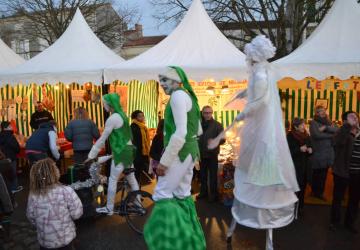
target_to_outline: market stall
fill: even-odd
[[[358,84],[360,73],[360,51],[358,47],[360,43],[360,33],[352,28],[360,26],[360,6],[356,0],[336,0],[326,16],[309,38],[298,48],[289,55],[274,62],[273,65],[277,73],[277,77],[280,81],[280,86],[285,112],[285,119],[290,120],[295,116],[299,116],[306,119],[312,118],[314,106],[317,102],[327,104],[329,113],[332,120],[339,120],[343,111],[351,109],[359,112],[359,105]]]
[[[70,25],[61,37],[55,43],[38,55],[21,65],[10,70],[0,72],[1,91],[0,102],[2,106],[2,112],[1,119],[14,119],[20,132],[25,136],[29,136],[31,132],[29,124],[31,114],[35,111],[34,101],[42,101],[47,109],[51,105],[50,111],[58,123],[59,131],[63,131],[71,117],[72,111],[76,108],[81,106],[86,108],[91,119],[101,128],[104,124],[104,118],[101,100],[102,91],[107,89],[102,89],[103,77],[103,68],[124,61],[124,60],[107,47],[96,37],[79,10],[77,10]],[[157,98],[157,89],[143,86],[134,81],[126,86],[128,114],[137,109],[144,109],[149,121],[148,126],[156,126],[157,118],[157,111],[148,107],[155,102],[147,98]],[[145,101],[149,101],[147,106]]]
[[[144,83],[158,79],[158,74],[166,67],[172,65],[177,65],[184,69],[191,81],[196,93],[199,98],[200,106],[209,105],[214,106],[215,114],[216,118],[227,125],[237,112],[236,110],[228,111],[224,110],[222,106],[228,100],[235,89],[239,87],[243,88],[246,84],[243,80],[247,78],[245,55],[239,50],[226,38],[212,21],[200,0],[195,0],[180,23],[173,32],[158,44],[140,55],[130,60],[108,67],[104,71],[104,75],[105,83],[112,83],[113,81],[120,80],[126,82],[133,80],[137,80]],[[168,99],[160,90],[159,97],[159,104],[160,112],[163,108]]]
[[[321,105],[327,108],[330,119],[335,122],[341,120],[341,114],[349,109],[360,113],[360,77],[352,77],[346,80],[342,80],[332,77],[319,81],[314,78],[308,77],[298,81],[291,78],[285,78],[279,81],[278,85],[282,103],[282,107],[284,111],[284,120],[291,121],[295,117],[300,117],[308,121],[314,117],[314,110],[317,105]]]
[[[77,10],[70,25],[64,33],[56,42],[41,53],[24,63],[11,69],[0,71],[0,120],[11,120],[15,125],[20,144],[24,148],[27,137],[31,135],[30,119],[35,110],[35,103],[40,101],[43,105],[52,115],[57,122],[59,136],[58,145],[61,151],[71,151],[71,144],[64,139],[62,132],[72,117],[73,110],[78,107],[85,107],[90,117],[100,129],[104,126],[104,117],[101,97],[103,92],[108,90],[102,86],[103,80],[103,68],[109,65],[118,63],[124,60],[108,48],[98,39],[86,22],[80,11]],[[127,104],[129,113],[136,109],[145,107],[143,100],[148,101],[142,95],[157,97],[157,88],[149,92],[150,87],[144,88],[139,84],[134,82],[127,85],[126,89],[129,96]],[[156,111],[151,110],[152,116],[156,118]],[[2,54],[0,50],[0,60]]]

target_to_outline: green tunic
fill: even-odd
[[[175,198],[158,200],[155,204],[153,211],[144,228],[144,237],[149,250],[202,250],[206,249],[206,241],[197,214],[193,199],[190,195],[189,197],[182,199]],[[199,127],[200,115],[200,110],[197,101],[196,95],[194,94],[185,74],[180,67],[171,66],[176,70],[180,77],[185,88],[180,88],[175,91],[185,91],[190,97],[192,101],[192,108],[187,114],[187,134],[185,138],[185,142],[178,155],[182,163],[189,154],[194,160],[199,157],[199,148],[197,140],[197,135]],[[167,146],[171,137],[175,133],[176,128],[169,100],[165,110],[164,137],[164,146]]]
[[[110,93],[112,94],[107,94],[103,97],[107,104],[114,109],[114,113],[118,113],[123,121],[123,125],[119,128],[112,131],[109,137],[110,146],[112,151],[113,159],[116,165],[122,163],[126,169],[132,165],[135,155],[135,149],[133,145],[129,145],[127,144],[132,138],[131,128],[130,128],[128,119],[126,115],[123,111],[120,104],[120,99],[119,95],[115,93]]]
[[[151,219],[149,219],[144,228],[144,237],[149,250],[202,250],[206,249],[206,241],[196,211],[195,205],[192,197],[188,197],[184,199],[179,199],[175,198],[171,199],[165,199],[157,201],[155,206],[152,212]]]
[[[124,120],[124,124],[121,128],[115,129],[114,129],[109,137],[109,140],[112,151],[113,158],[116,165],[120,163],[122,163],[126,169],[127,168],[130,167],[133,163],[133,162],[135,155],[135,149],[133,145],[127,145],[128,141],[131,140],[131,131],[129,125],[125,126],[125,122]]]
[[[199,145],[198,144],[197,135],[199,128],[200,117],[200,113],[198,108],[197,100],[190,95],[186,90],[182,88],[178,88],[178,89],[174,91],[184,91],[188,94],[192,101],[192,106],[191,110],[187,114],[187,134],[185,138],[185,143],[179,152],[179,157],[181,162],[183,162],[189,154],[192,156],[193,162],[200,157]],[[170,100],[165,108],[164,137],[164,146],[167,146],[171,137],[176,131],[176,127],[170,103]]]

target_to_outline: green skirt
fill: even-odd
[[[149,250],[202,250],[206,249],[206,241],[199,221],[197,215],[194,202],[191,196],[184,199],[179,199],[175,198],[171,199],[165,199],[157,201],[151,215],[146,224],[144,230],[144,237]]]

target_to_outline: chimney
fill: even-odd
[[[137,35],[139,38],[143,37],[143,29],[141,24],[135,24],[135,30],[137,34]]]

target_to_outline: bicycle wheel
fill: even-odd
[[[151,194],[145,191],[139,190],[137,191],[130,192],[126,198],[125,203],[125,214],[126,220],[129,226],[135,231],[142,235],[144,226],[146,222],[149,217],[154,206],[154,202]]]

